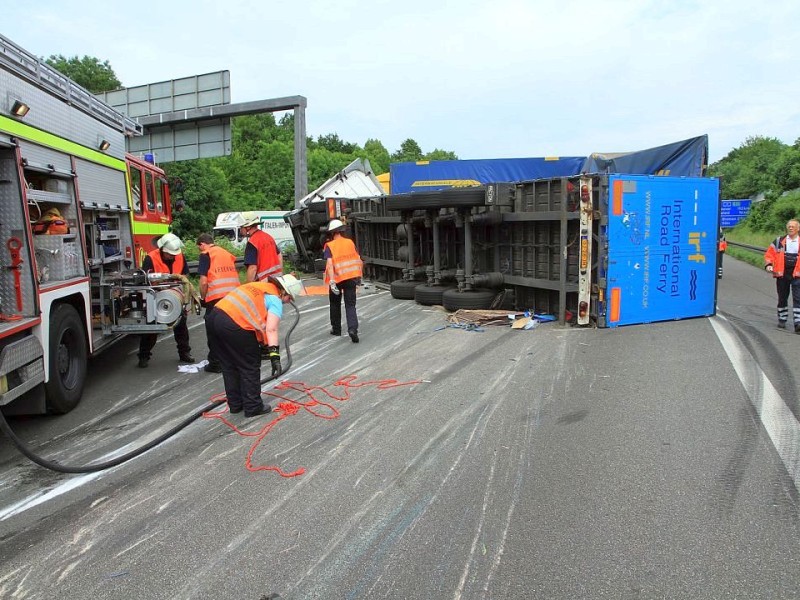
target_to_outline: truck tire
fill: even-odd
[[[49,368],[49,381],[44,385],[48,412],[56,414],[64,414],[75,408],[79,403],[86,377],[88,360],[88,349],[84,325],[75,308],[68,304],[59,304],[52,309],[49,334],[50,346],[48,354]]]
[[[443,293],[448,290],[453,288],[447,286],[435,285],[419,285],[414,290],[414,298],[417,303],[423,305],[441,305]]]
[[[390,287],[392,297],[396,299],[409,299],[413,300],[415,296],[414,295],[415,288],[423,283],[419,281],[411,281],[400,279],[391,282]]]
[[[460,309],[488,309],[497,294],[495,290],[483,289],[469,290],[460,293],[456,287],[445,291],[442,295],[442,304],[447,311],[454,311]]]

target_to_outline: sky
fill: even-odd
[[[108,61],[123,85],[129,87],[228,69],[233,103],[299,95],[307,97],[307,135],[314,137],[336,133],[344,141],[363,145],[369,139],[379,139],[391,154],[409,137],[426,153],[436,149],[452,151],[461,159],[562,156],[585,156],[594,152],[633,152],[705,134],[709,136],[709,162],[716,162],[754,136],[773,137],[792,145],[800,136],[800,3],[796,0],[719,0],[662,2],[651,0],[395,0],[324,0],[167,0],[110,5],[107,1],[41,0],[30,3],[11,3],[3,8],[0,33],[36,56],[89,56]]]

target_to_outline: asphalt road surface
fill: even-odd
[[[121,599],[331,599],[792,598],[800,595],[798,372],[800,365],[800,335],[776,329],[774,284],[762,271],[726,257],[716,317],[606,329],[582,329],[548,323],[527,331],[489,325],[477,332],[448,326],[442,310],[392,299],[388,291],[372,288],[360,294],[361,343],[329,335],[326,297],[300,298],[298,324],[291,337],[292,369],[263,390],[276,412],[259,418],[199,418],[154,449],[113,469],[73,476],[46,470],[25,459],[4,436],[0,443],[0,598]],[[63,417],[10,418],[11,427],[39,454],[65,465],[84,465],[121,455],[159,436],[205,406],[223,389],[219,374],[179,373],[174,340],[160,338],[149,369],[136,369],[136,340],[125,340],[91,362],[91,376],[81,406]],[[191,320],[194,356],[204,359],[206,338],[199,318]],[[287,330],[295,315],[289,306],[281,328]]]

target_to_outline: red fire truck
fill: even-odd
[[[9,40],[0,35],[0,405],[5,413],[68,412],[80,401],[89,358],[127,334],[164,331],[176,322],[185,306],[183,283],[169,278],[153,276],[138,270],[142,256],[155,247],[154,241],[168,231],[171,218],[169,191],[163,169],[125,153],[126,136],[141,135],[141,127]],[[42,386],[45,393],[27,393]]]

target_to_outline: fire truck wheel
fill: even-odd
[[[87,372],[88,352],[84,326],[75,308],[67,304],[59,304],[52,309],[50,323],[49,380],[45,385],[47,407],[49,413],[64,414],[76,407],[80,400]]]
[[[497,295],[497,291],[486,289],[478,289],[459,292],[457,288],[453,288],[444,292],[442,296],[442,303],[445,309],[449,311],[454,311],[460,309],[488,309]]]
[[[414,299],[414,289],[423,282],[411,281],[399,279],[391,282],[390,289],[392,297],[396,299]]]

